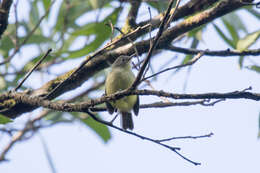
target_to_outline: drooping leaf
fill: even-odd
[[[197,48],[199,44],[199,40],[198,40],[195,38],[194,38],[190,47],[190,48],[195,49]],[[186,55],[182,62],[182,64],[185,64],[192,59],[193,56],[191,55]]]
[[[242,19],[241,17],[236,14],[236,12],[231,12],[233,13],[230,13],[222,17],[222,19],[226,21],[228,24],[229,22],[229,25],[233,26],[233,28],[237,31],[245,31],[243,32],[247,33],[247,29],[245,25],[241,19]]]
[[[6,124],[12,122],[14,121],[5,116],[0,114],[0,124]]]
[[[239,67],[242,68],[243,67],[244,57],[245,56],[240,56],[239,59]]]
[[[197,48],[199,44],[199,40],[197,40],[194,36],[193,38],[192,43],[190,47],[190,48],[195,49]],[[185,64],[193,58],[193,55],[186,55],[182,61],[181,64]],[[183,69],[184,68],[179,68],[177,69],[172,73],[175,74]]]
[[[213,24],[213,26],[222,39],[230,46],[233,48],[235,48],[235,45],[232,41],[232,40],[227,37],[217,25]]]
[[[189,31],[188,36],[189,37],[193,37],[198,40],[201,41],[203,41],[202,35],[204,28],[205,30],[206,25],[202,25],[202,26],[196,28],[191,31]]]
[[[249,69],[254,71],[258,73],[260,73],[260,66],[254,65],[247,67]]]
[[[82,119],[83,122],[88,126],[103,139],[104,142],[108,142],[109,139],[111,139],[111,134],[107,126],[106,126],[102,124],[97,122],[91,118],[85,118],[87,119]]]
[[[245,50],[255,43],[260,36],[260,30],[252,33],[250,33],[243,38],[238,41],[236,47],[236,49],[241,51]]]
[[[51,0],[43,0],[43,2],[42,0],[45,11],[48,11],[46,10],[50,7],[51,3]]]
[[[76,117],[86,125],[98,135],[104,142],[108,142],[109,139],[111,139],[111,135],[110,131],[106,125],[100,123],[95,121],[95,120],[90,117],[83,117],[85,118],[80,117],[80,114],[82,113],[76,113],[75,112],[71,113],[71,114]],[[97,115],[96,115],[97,117],[99,116]]]
[[[46,121],[50,121],[54,123],[57,122],[65,120],[64,119],[62,115],[63,115],[63,112],[50,111],[44,118]]]
[[[236,30],[234,26],[226,20],[223,18],[222,20],[224,24],[224,25],[227,29],[232,39],[232,41],[235,45],[239,39],[238,30]]]
[[[31,3],[32,7],[31,5],[30,14],[29,23],[28,23],[31,29],[32,28],[38,23],[38,22],[40,18],[39,16],[39,12],[37,4],[37,1],[35,1]]]

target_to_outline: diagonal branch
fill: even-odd
[[[163,143],[161,143],[165,141],[162,141],[153,139],[139,134],[135,133],[131,131],[125,130],[116,126],[109,122],[103,120],[97,117],[92,113],[86,109],[85,112],[89,115],[96,121],[118,130],[124,133],[129,134],[133,136],[137,137],[143,140],[146,140],[161,146],[166,148],[174,152],[182,158],[187,161],[195,165],[200,165],[200,163],[196,162],[193,161],[189,159],[178,151],[181,149],[178,147],[173,147],[169,145]],[[170,141],[170,139],[174,140],[174,138],[168,138],[168,141]]]
[[[134,89],[138,86],[145,70],[149,62],[152,55],[153,51],[156,47],[160,38],[161,37],[164,30],[168,27],[167,24],[168,24],[167,22],[170,16],[170,11],[172,7],[174,0],[171,0],[168,6],[167,10],[161,23],[159,27],[159,30],[156,36],[152,41],[152,43],[148,52],[146,59],[144,61],[143,65],[141,67],[140,71],[139,71],[137,76],[135,80],[130,88],[131,89],[133,90]],[[178,7],[176,5],[175,10],[175,12]],[[175,14],[174,12],[173,15]]]

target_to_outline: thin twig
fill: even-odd
[[[171,0],[168,6],[167,10],[159,27],[159,30],[155,38],[150,46],[148,53],[144,62],[142,66],[141,67],[140,71],[138,73],[137,78],[136,76],[135,80],[130,88],[132,90],[136,88],[139,84],[145,70],[149,62],[152,55],[153,51],[157,45],[158,41],[166,27],[165,25],[169,17],[169,14],[173,4],[174,0]],[[176,7],[175,9],[177,9]]]
[[[166,25],[168,28],[170,24],[173,20],[173,19],[175,16],[177,12],[177,10],[179,6],[181,0],[177,0],[175,7],[175,8],[172,14],[168,20],[168,21]]]
[[[131,39],[130,37],[126,37],[129,42],[130,42],[134,49],[137,57],[139,57],[139,54],[135,44],[134,43]],[[113,28],[117,30],[123,35],[125,35],[121,29],[117,27],[115,27]]]
[[[37,63],[36,65],[35,63],[35,65],[26,75],[23,79],[14,90],[15,91],[17,91],[23,84],[32,73],[43,61],[49,54],[52,50],[53,49],[49,49],[45,54]]]
[[[125,130],[114,125],[109,122],[103,120],[97,117],[92,113],[88,110],[86,108],[85,112],[89,115],[96,121],[103,124],[118,130],[124,133],[126,133],[132,135],[141,139],[149,141],[156,144],[164,147],[171,150],[172,151],[176,153],[184,159],[189,162],[195,165],[200,165],[200,163],[196,162],[193,161],[189,159],[177,151],[181,149],[178,147],[173,147],[169,145],[162,143],[160,141],[144,136],[141,135],[127,130]]]
[[[141,80],[143,81],[158,75],[167,71],[180,68],[192,65],[200,59],[204,54],[204,52],[199,52],[198,54],[189,61],[187,63],[179,65],[173,67],[167,68],[161,71],[147,77],[146,77],[143,79]]]
[[[211,100],[205,99],[203,100],[196,101],[178,102],[163,102],[161,101],[148,104],[143,104],[139,106],[139,109],[143,109],[158,108],[164,108],[178,106],[189,106],[196,105],[209,106],[213,106],[217,103],[222,102],[220,101],[225,101],[225,99],[220,99],[210,103],[207,103]],[[92,108],[88,108],[93,112],[100,112],[107,111],[107,108],[105,107],[94,107]]]
[[[175,137],[169,138],[158,140],[156,141],[161,142],[165,142],[174,140],[179,139],[191,139],[206,138],[210,137],[215,134],[211,133],[213,132],[210,133],[205,135],[195,136],[185,136]]]
[[[16,50],[19,44],[18,33],[18,19],[17,8],[19,0],[17,0],[15,4],[14,2],[14,6],[15,18],[15,45],[16,49],[15,47]]]
[[[51,171],[52,173],[56,173],[57,172],[55,168],[55,166],[53,162],[53,160],[50,154],[48,147],[44,138],[41,134],[41,133],[38,132],[38,135],[42,144],[44,151],[45,154],[48,161],[49,165],[51,169]]]
[[[175,47],[177,46],[168,45],[168,46],[164,48],[164,49],[173,51],[185,54],[189,54],[191,55],[196,54],[200,52],[204,52],[204,55],[213,56],[225,57],[228,56],[244,56],[248,55],[253,56],[259,56],[260,52],[260,49],[254,49],[241,51],[235,50],[230,50],[229,48],[225,50],[211,50],[207,49],[205,50],[189,48]]]

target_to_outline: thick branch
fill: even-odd
[[[88,109],[96,105],[101,104],[105,102],[119,99],[125,96],[132,95],[155,96],[161,96],[174,99],[248,99],[258,101],[260,100],[260,93],[253,93],[245,91],[239,91],[224,93],[215,93],[193,94],[183,94],[171,93],[162,91],[146,90],[123,90],[125,91],[118,92],[112,95],[106,96],[96,99],[84,102],[78,103],[69,103],[62,101],[54,102],[47,100],[45,100],[40,97],[34,97],[27,94],[18,93],[14,92],[2,94],[0,96],[0,101],[8,99],[14,99],[16,102],[21,103],[28,105],[32,107],[42,107],[58,111],[69,112],[84,112]]]

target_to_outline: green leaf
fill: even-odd
[[[239,59],[239,67],[242,68],[243,67],[244,57],[245,56],[240,56]]]
[[[5,116],[0,114],[0,124],[6,124],[12,122],[14,121]]]
[[[30,13],[29,24],[32,29],[38,22],[40,17],[39,18],[39,13],[37,3],[37,1],[33,1],[35,2],[31,3],[32,7],[31,5]]]
[[[247,7],[246,10],[258,19],[260,19],[260,13],[256,10],[252,9],[252,7]]]
[[[259,37],[260,35],[260,30],[255,32],[254,32],[247,35],[243,38],[238,41],[236,47],[236,49],[241,51],[245,50],[249,47],[254,44]]]
[[[107,126],[104,125],[98,122],[97,122],[93,119],[89,117],[85,119],[81,119],[82,123],[83,122],[92,129],[95,133],[101,137],[101,140],[102,138],[104,142],[108,142],[109,139],[111,139],[111,134]]]
[[[43,2],[42,0],[45,11],[48,11],[46,10],[50,7],[51,3],[51,0],[43,0]]]
[[[5,79],[4,78],[0,76],[0,91],[6,89],[7,85]]]
[[[110,28],[105,26],[105,24],[109,21],[111,21],[113,25],[115,24],[118,18],[118,15],[121,10],[121,8],[117,8],[101,22],[97,23],[98,22],[90,23],[89,23],[84,26],[79,30],[77,30],[70,35],[75,36],[83,36],[81,35],[87,36],[94,35],[95,37],[93,41],[86,46],[78,50],[66,52],[64,53],[69,53],[69,56],[66,58],[72,58],[81,57],[86,55],[89,53],[94,51],[100,47],[111,35],[111,30]]]
[[[228,23],[230,24],[228,25],[234,26],[232,27],[236,30],[234,31],[240,31],[240,30],[245,32],[246,34],[247,32],[247,31],[246,27],[241,19],[242,19],[242,18],[238,16],[235,12],[231,12],[233,13],[230,13],[222,17],[222,20],[224,20]]]
[[[194,38],[190,47],[190,48],[195,49],[198,47],[199,41],[200,40],[198,40],[195,38]],[[181,64],[185,64],[193,58],[193,55],[186,55]]]
[[[225,42],[233,48],[235,48],[235,44],[232,42],[233,41],[229,39],[221,30],[217,25],[213,24],[214,27],[217,32]]]
[[[46,121],[50,121],[54,123],[56,122],[63,121],[66,119],[62,117],[63,113],[63,112],[50,111],[44,118]]]
[[[200,41],[203,41],[202,36],[203,31],[206,27],[206,24],[205,24],[201,26],[196,28],[191,31],[188,32],[188,37],[193,37]]]
[[[190,48],[195,49],[197,48],[199,44],[199,40],[197,40],[194,36],[193,38],[192,43],[190,47]],[[186,55],[182,61],[181,64],[185,64],[192,59],[194,55]],[[183,69],[184,68],[179,68],[175,70],[172,74],[175,74]]]
[[[3,57],[7,58],[8,56],[9,51],[13,48],[14,48],[14,45],[10,38],[11,37],[9,37],[5,35],[1,38],[0,47],[0,52]]]
[[[236,30],[234,26],[226,20],[223,18],[222,20],[224,24],[224,25],[227,29],[232,38],[232,41],[235,45],[239,39],[239,36],[237,32],[239,31],[237,30]]]
[[[31,35],[26,43],[27,44],[35,44],[46,43],[50,41],[50,38],[46,37],[42,36],[44,35],[37,34],[33,34],[35,35]],[[20,37],[20,41],[23,42],[23,40],[27,37]]]
[[[96,133],[105,143],[108,142],[109,139],[111,139],[111,135],[110,131],[106,125],[100,123],[95,121],[95,120],[88,116],[89,117],[83,118],[79,115],[83,113],[74,112],[70,113],[75,117],[79,119],[81,121]],[[97,115],[96,115],[97,117],[99,116]],[[86,115],[85,113],[84,115]]]
[[[65,28],[65,29],[72,28],[78,28],[78,25],[75,24],[76,19],[85,13],[90,12],[88,11],[92,10],[92,7],[89,1],[83,0],[72,0],[68,5],[66,1],[63,1],[60,7],[59,7],[56,25],[55,24],[54,31],[55,32],[59,32]]]
[[[254,71],[258,73],[260,73],[260,66],[254,65],[247,67],[249,69]]]

